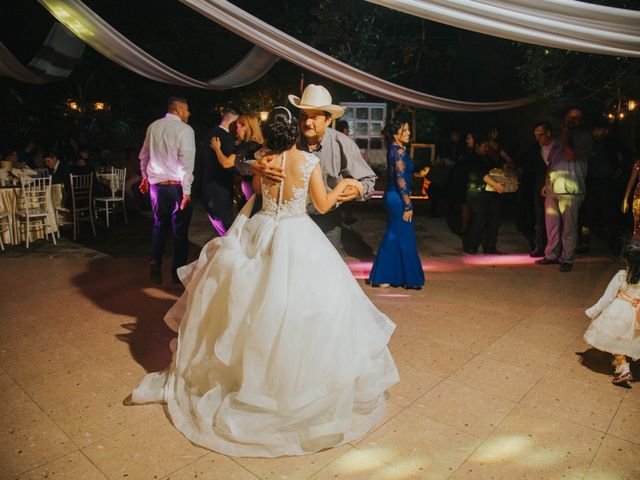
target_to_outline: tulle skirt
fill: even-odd
[[[134,403],[165,402],[174,425],[194,443],[228,455],[274,457],[284,455],[301,455],[340,445],[362,436],[381,419],[385,406],[385,393],[399,378],[387,345],[395,325],[369,301],[338,253],[311,219],[307,215],[280,219],[260,213],[248,220],[246,213],[252,208],[250,201],[225,237],[214,239],[204,247],[198,260],[177,271],[187,290],[164,318],[168,325],[180,333],[171,366],[166,371],[148,374],[132,394]]]

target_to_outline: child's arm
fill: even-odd
[[[585,311],[586,315],[591,318],[594,318],[600,314],[617,296],[620,287],[621,287],[623,280],[626,275],[626,271],[622,270],[615,274],[607,287],[603,296],[599,299],[597,303]]]

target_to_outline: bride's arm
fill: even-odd
[[[317,211],[321,213],[325,213],[328,211],[337,203],[339,195],[345,190],[347,186],[354,186],[359,189],[360,184],[357,180],[351,179],[342,179],[334,189],[329,192],[326,190],[320,166],[317,163],[312,172],[309,183],[310,196]]]

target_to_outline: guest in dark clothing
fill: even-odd
[[[259,124],[258,119],[254,116],[246,114],[241,114],[235,122],[235,133],[236,137],[239,142],[235,147],[234,152],[230,155],[225,155],[222,149],[222,140],[218,137],[213,137],[211,141],[211,145],[217,157],[225,168],[235,167],[234,178],[234,197],[238,208],[241,208],[253,193],[253,190],[251,186],[252,176],[250,161],[255,159],[255,154],[262,146],[264,142],[263,136]]]
[[[36,146],[34,141],[29,140],[26,145],[24,149],[18,154],[18,162],[23,163],[32,169],[36,168],[35,158],[35,154]]]
[[[70,167],[59,159],[57,152],[50,151],[50,152],[45,153],[44,160],[45,164],[49,170],[52,178],[52,184],[61,184],[68,188],[69,182]]]
[[[469,224],[470,213],[467,198],[468,173],[466,165],[470,155],[474,154],[477,134],[473,133],[468,133],[465,138],[465,145],[456,150],[456,156],[455,163],[449,175],[448,187],[450,202],[450,210],[459,216],[459,228],[456,232],[462,235],[466,234]]]
[[[615,175],[620,176],[621,154],[609,133],[609,127],[607,123],[602,122],[595,125],[592,130],[593,142],[593,150],[588,164],[585,199],[581,207],[580,217],[581,229],[581,244],[578,248],[579,252],[584,253],[589,250],[591,232],[595,231],[600,234],[614,252],[619,250],[618,214],[617,207],[620,194],[615,187],[616,180]]]
[[[75,163],[70,168],[70,173],[77,175],[86,175],[91,174],[93,178],[92,192],[94,196],[111,195],[110,189],[102,187],[98,180],[95,167],[90,159],[90,152],[88,147],[84,146],[79,148]]]
[[[485,254],[497,254],[497,240],[500,221],[500,202],[498,195],[504,191],[504,185],[496,182],[489,175],[490,170],[496,167],[488,155],[489,144],[488,139],[477,139],[474,152],[467,156],[465,163],[468,181],[467,198],[470,213],[469,226],[467,232],[463,237],[463,249],[464,253],[476,254],[480,245]],[[492,191],[487,190],[487,186],[491,187]]]
[[[215,150],[210,146],[203,168],[202,195],[205,209],[214,228],[219,236],[224,236],[234,219],[233,197],[234,191],[234,165],[225,164],[222,159],[217,156]],[[234,139],[229,130],[231,126],[238,118],[238,114],[232,109],[225,109],[220,123],[209,134],[209,139],[218,138],[220,142],[220,150],[227,157],[234,153],[235,148]]]
[[[428,173],[430,184],[428,190],[429,193],[431,216],[437,216],[444,210],[447,214],[451,209],[451,195],[449,185],[452,169],[454,168],[457,157],[461,156],[463,144],[460,133],[455,129],[450,131],[449,135],[439,141],[436,146],[436,154],[433,162],[427,165],[430,169]]]

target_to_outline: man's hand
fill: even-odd
[[[221,142],[219,138],[217,137],[212,137],[211,139],[210,146],[215,150],[216,148],[219,149],[221,148]]]
[[[183,194],[183,198],[180,206],[180,210],[184,210],[187,206],[189,203],[191,199],[191,195],[185,194]]]
[[[141,194],[145,194],[148,193],[149,189],[149,184],[148,179],[142,179],[142,180],[139,186],[139,190]]]
[[[268,161],[276,157],[268,156],[254,162],[251,167],[254,174],[265,178],[275,183],[280,183],[284,180],[285,176],[283,169],[280,167],[272,165],[270,161]]]
[[[352,185],[348,185],[342,193],[338,197],[338,202],[344,202],[353,201],[364,193],[364,188],[361,183],[357,182],[359,186]]]
[[[496,183],[495,187],[494,187],[497,192],[500,193],[504,193],[505,189],[505,184],[500,183]]]

